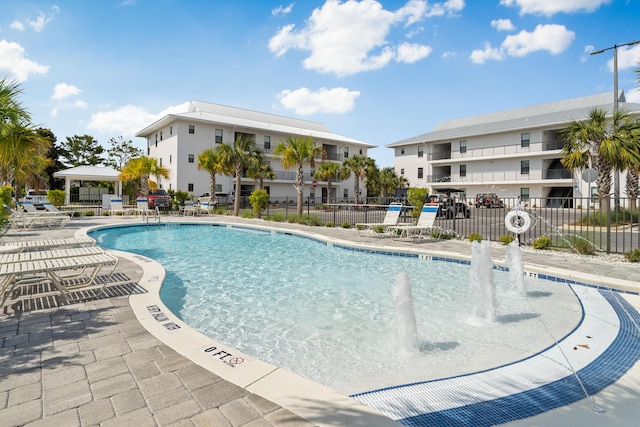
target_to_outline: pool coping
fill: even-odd
[[[132,295],[129,302],[142,326],[163,342],[194,362],[226,380],[261,396],[306,419],[313,419],[319,407],[330,408],[337,414],[358,412],[360,417],[369,425],[398,425],[373,407],[365,405],[356,399],[277,367],[240,353],[192,329],[169,311],[159,298],[160,289],[165,276],[165,269],[154,260],[138,255],[120,251],[111,251],[119,256],[131,260],[142,268],[144,274],[138,283],[149,291],[145,294]],[[472,259],[468,256],[418,248],[402,248],[370,245],[366,243],[348,241],[314,233],[271,225],[265,226],[254,224],[248,225],[218,220],[202,221],[180,221],[161,224],[164,225],[214,225],[241,228],[248,228],[296,235],[335,245],[366,251],[400,253],[441,257],[447,260],[461,260],[468,262]],[[580,284],[594,284],[629,292],[638,292],[632,282],[624,283],[617,279],[613,283],[603,278],[580,272],[571,272],[533,264],[525,264],[525,270],[533,274],[557,275]],[[120,223],[86,228],[77,231],[76,236],[87,235],[88,231],[110,228],[138,226],[143,224]],[[494,260],[497,266],[503,264],[500,260]]]

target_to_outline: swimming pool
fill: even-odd
[[[574,328],[582,319],[582,308],[573,291],[565,285],[532,279],[527,281],[528,295],[523,297],[509,291],[508,274],[499,270],[495,275],[498,292],[498,320],[494,323],[480,323],[470,316],[469,285],[469,266],[464,263],[417,256],[397,256],[347,248],[287,234],[242,228],[206,225],[167,225],[160,227],[123,227],[89,233],[103,246],[140,254],[164,264],[167,274],[161,293],[162,300],[175,314],[197,330],[240,351],[346,393],[358,393],[379,388],[478,371],[528,357],[551,345]],[[391,288],[399,274],[405,272],[412,284],[419,339],[419,353],[404,353],[399,350],[395,339]],[[549,330],[558,331],[560,336],[551,336]]]

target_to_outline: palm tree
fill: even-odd
[[[254,141],[254,136],[246,134],[237,134],[234,144],[226,143],[221,144],[219,148],[220,161],[226,173],[235,175],[234,216],[238,216],[240,207],[241,183],[242,176],[251,164],[252,160],[258,151],[255,146]]]
[[[327,203],[332,203],[331,198],[333,186],[332,186],[334,179],[339,181],[347,179],[350,175],[351,171],[342,165],[332,162],[327,162],[320,165],[314,174],[314,179],[327,182]]]
[[[48,163],[46,157],[51,145],[49,140],[39,135],[30,123],[30,114],[19,102],[18,97],[22,92],[17,83],[8,82],[4,78],[0,83],[0,178],[5,185],[15,184],[18,189],[23,184],[29,184],[35,188],[40,188],[47,185],[46,180],[43,176]]]
[[[270,164],[266,162],[262,151],[257,150],[256,154],[247,171],[247,176],[252,179],[256,180],[258,184],[258,189],[264,190],[264,180],[273,180],[277,177]]]
[[[385,198],[395,193],[396,188],[404,188],[408,186],[408,182],[405,177],[397,175],[393,167],[384,167],[380,172],[378,177],[380,192],[380,197],[384,199]]]
[[[347,167],[354,175],[354,184],[355,200],[356,204],[359,203],[360,185],[360,181],[365,179],[367,176],[367,169],[375,165],[375,161],[368,157],[360,155],[354,155],[348,159],[343,162],[343,165]]]
[[[274,150],[274,154],[282,156],[281,163],[284,169],[296,168],[296,182],[294,186],[297,192],[297,212],[298,216],[302,216],[303,192],[304,179],[303,170],[303,166],[308,162],[312,168],[315,167],[315,159],[324,157],[324,149],[320,146],[316,145],[311,137],[295,136],[289,136],[283,141],[278,142]]]
[[[150,182],[150,176],[169,178],[169,171],[165,166],[160,166],[155,158],[144,156],[131,159],[125,164],[120,174],[120,179],[124,181],[134,181],[134,188],[136,188],[135,181],[139,181],[139,192],[146,195],[149,193],[150,186],[155,186],[155,182]]]
[[[563,156],[561,161],[564,166],[572,170],[577,169],[593,168],[597,170],[597,185],[599,197],[604,199],[606,211],[609,211],[609,197],[612,181],[612,170],[620,171],[640,163],[640,149],[637,139],[639,124],[625,111],[617,111],[611,119],[607,119],[605,109],[597,108],[591,111],[588,119],[581,121],[572,121],[561,133],[561,137],[567,142],[562,148]]]
[[[221,161],[221,157],[219,152],[217,149],[209,148],[198,154],[198,158],[197,169],[207,171],[210,175],[210,188],[209,192],[212,202],[215,196],[216,190],[216,174],[223,173],[225,169]]]

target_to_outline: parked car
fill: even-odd
[[[160,209],[171,209],[171,201],[170,197],[165,190],[160,189],[155,191],[149,192],[148,199],[148,203],[149,209],[154,209],[157,207]]]
[[[477,193],[475,199],[475,207],[478,208],[482,207],[491,208],[504,208],[504,202],[494,193]]]
[[[43,203],[47,201],[47,191],[41,190],[43,191],[39,191],[32,189],[28,189],[25,195],[22,200],[25,201],[29,201],[35,206],[40,207]]]
[[[427,203],[432,204],[437,204],[439,208],[437,216],[451,218],[457,217],[461,215],[464,218],[470,218],[471,212],[465,201],[464,193],[450,192],[449,194],[443,193],[438,193],[427,195]]]

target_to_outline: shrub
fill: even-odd
[[[227,211],[227,207],[225,206],[221,206],[219,207],[215,207],[214,210],[214,214],[219,215],[224,215]]]
[[[582,238],[578,236],[570,236],[569,241],[570,247],[573,252],[584,255],[595,255],[595,248],[593,244],[589,240]]]
[[[407,199],[409,204],[413,206],[413,208],[411,212],[411,216],[415,218],[419,217],[424,203],[429,193],[428,188],[409,188],[407,191]]]
[[[483,236],[479,233],[472,233],[468,235],[468,240],[471,242],[475,241],[480,242],[483,240]]]
[[[248,210],[244,210],[241,214],[241,217],[244,218],[255,218],[255,216],[253,212]]]
[[[278,222],[284,222],[285,219],[284,214],[280,213],[274,213],[264,217],[265,220],[268,220]]]
[[[322,225],[322,221],[319,217],[313,216],[309,216],[307,219],[306,224],[310,226],[318,226]]]
[[[551,238],[548,236],[541,236],[539,237],[533,241],[532,246],[533,248],[541,250],[549,249],[551,245]]]
[[[449,240],[454,238],[454,234],[444,231],[438,230],[434,230],[429,236],[436,239]]]
[[[380,233],[378,234],[384,233],[385,229],[386,228],[382,225],[377,225],[372,228],[372,229],[374,233]]]
[[[85,216],[94,216],[95,214],[95,212],[93,210],[89,210],[84,213]],[[77,211],[74,215],[75,217],[75,214],[79,214]]]
[[[331,221],[330,221],[326,223],[325,226],[330,228],[335,227],[335,223]]]
[[[103,210],[102,213],[103,216],[109,216],[109,211],[107,210]]]
[[[514,241],[516,237],[510,234],[505,234],[507,235],[500,235],[498,238],[498,239],[503,245],[507,245]]]
[[[632,262],[636,263],[640,262],[640,249],[635,249],[625,254],[625,258],[630,262]]]
[[[47,200],[53,204],[54,206],[59,207],[63,205],[65,201],[66,196],[66,192],[63,190],[51,190],[47,192]]]
[[[13,188],[10,186],[3,186],[1,187],[0,188],[0,200],[3,204],[11,207],[13,206],[12,195]]]
[[[346,221],[341,224],[341,227],[347,229],[351,228],[351,224],[348,222]]]
[[[266,190],[262,190],[258,189],[258,190],[253,191],[249,197],[249,200],[253,210],[254,215],[258,218],[261,218],[262,214],[268,207],[269,199],[269,195]]]

